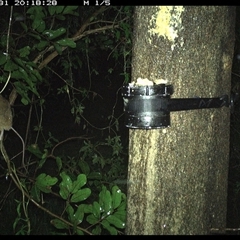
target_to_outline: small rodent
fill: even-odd
[[[12,114],[11,107],[9,101],[5,99],[1,94],[0,96],[0,131],[5,130],[10,130],[12,127]]]
[[[25,148],[25,144],[22,138],[18,133],[12,126],[12,122],[13,118],[12,114],[10,101],[9,101],[6,99],[1,95],[0,96],[0,141],[3,141],[3,137],[4,131],[5,130],[9,131],[11,129],[17,134],[20,139],[22,143],[23,148],[22,155],[22,164],[25,169],[26,169],[25,162],[24,163]]]

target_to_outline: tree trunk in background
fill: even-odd
[[[230,114],[229,107],[214,109],[205,109],[175,112],[171,112],[171,127],[166,129],[140,130],[130,130],[128,188],[128,200],[126,234],[209,234],[211,228],[217,228],[224,229],[226,224],[227,189],[229,148],[229,136]],[[135,16],[132,68],[132,81],[136,81],[138,77],[151,80],[160,79],[167,79],[169,84],[173,84],[174,92],[171,98],[212,97],[218,97],[226,94],[230,95],[230,89],[231,69],[234,45],[235,7],[221,6],[140,6],[135,8]]]

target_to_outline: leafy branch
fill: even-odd
[[[104,6],[103,6],[90,16],[82,25],[79,30],[75,33],[73,37],[69,38],[69,40],[71,40],[75,42],[88,35],[94,34],[98,33],[103,32],[110,29],[118,28],[119,26],[117,23],[113,22],[112,23],[112,24],[102,27],[85,31],[87,27],[91,26],[90,25],[102,22],[102,21],[91,22],[92,20],[93,19],[97,17],[97,15],[98,15],[104,12],[107,8]],[[40,70],[43,68],[51,61],[57,56],[59,55],[59,52],[58,51],[54,51],[49,55],[38,65],[38,69]],[[54,50],[54,46],[51,46],[45,50],[36,57],[33,61],[35,63],[36,63],[41,59],[43,58],[43,55],[50,51]],[[62,47],[61,50],[62,51],[63,51],[68,48],[66,47]],[[109,23],[111,21],[104,21]],[[126,20],[125,18],[124,20],[120,20],[122,21]]]
[[[1,151],[6,163],[6,177],[10,176],[16,188],[20,190],[21,198],[13,200],[18,204],[15,209],[18,215],[13,225],[16,234],[29,234],[32,230],[32,213],[28,211],[28,204],[32,204],[54,218],[51,222],[56,229],[63,230],[70,234],[100,234],[102,230],[107,231],[111,234],[120,234],[119,229],[124,229],[125,225],[126,205],[126,197],[115,184],[120,179],[125,179],[125,158],[120,137],[116,135],[119,130],[119,117],[114,113],[117,103],[118,88],[112,111],[105,115],[104,123],[107,127],[97,127],[90,123],[82,114],[88,103],[97,102],[97,96],[105,100],[92,83],[91,74],[99,74],[99,61],[94,57],[98,49],[108,54],[108,61],[110,57],[116,61],[113,66],[109,66],[107,79],[111,81],[109,77],[125,60],[124,66],[128,66],[126,59],[129,51],[130,34],[129,13],[127,7],[116,8],[110,7],[91,8],[86,11],[77,6],[58,6],[54,7],[31,7],[23,8],[23,18],[16,19],[18,12],[15,8],[11,8],[10,14],[13,21],[5,21],[9,26],[8,30],[3,30],[1,39],[2,54],[0,51],[0,83],[7,85],[11,84],[11,88],[21,96],[21,102],[25,105],[29,105],[23,153],[26,145],[27,154],[22,156],[22,162],[13,160],[17,155],[9,159],[2,141],[0,143]],[[70,113],[84,120],[82,136],[70,136],[61,142],[48,131],[49,138],[45,137],[43,116],[44,108],[47,102],[46,96],[53,94],[66,94],[70,103]],[[45,194],[49,194],[65,204],[60,214],[44,207],[40,202]],[[85,127],[94,128],[94,133],[99,130],[109,129],[107,139],[98,141],[97,136],[92,140],[84,135],[86,131]],[[75,139],[85,140],[77,148],[78,154],[71,157],[71,149],[65,149],[64,144]],[[54,168],[55,177],[42,173],[36,176],[37,172],[42,170],[52,159],[57,166],[57,173]],[[83,79],[89,80],[86,86],[74,78],[76,71],[80,71]],[[53,75],[55,79],[61,79],[56,88],[51,88],[51,80]],[[57,155],[57,148],[65,152]],[[59,61],[51,61],[59,55]],[[18,120],[19,114],[15,112],[15,119]],[[38,122],[32,126],[34,117]],[[9,196],[10,188],[4,196]],[[35,139],[30,138],[32,132]],[[82,203],[85,199],[88,204]],[[55,67],[59,72],[53,71]],[[107,190],[106,185],[112,190]],[[23,171],[26,165],[27,171]],[[85,222],[82,228],[81,222]],[[29,159],[24,161],[25,156]],[[20,115],[24,112],[21,110]]]
[[[120,26],[118,25],[109,25],[111,26],[106,26],[96,29],[94,29],[86,31],[79,35],[68,39],[75,42],[75,41],[79,40],[84,37],[91,34],[98,33],[102,32],[106,30],[116,28]],[[56,57],[60,54],[58,53],[60,52],[54,51],[39,64],[38,67],[39,70],[43,69],[46,65]],[[39,56],[32,62],[36,63],[36,60],[41,58],[42,56],[43,55]],[[61,51],[63,51],[69,47],[63,47],[62,46]],[[53,49],[55,47],[51,46],[47,51],[49,51]]]
[[[112,187],[112,195],[104,186],[99,195],[99,202],[94,201],[93,204],[88,205],[84,204],[78,206],[76,213],[70,204],[70,202],[77,203],[84,200],[90,196],[91,192],[90,188],[82,188],[86,183],[86,174],[79,174],[76,181],[72,182],[71,178],[63,171],[60,175],[63,181],[59,184],[60,190],[59,192],[62,198],[68,202],[66,207],[70,222],[61,216],[55,214],[41,205],[29,194],[25,185],[19,178],[16,172],[15,166],[11,163],[2,141],[1,142],[1,152],[7,164],[8,170],[8,174],[22,194],[22,203],[28,227],[27,234],[30,235],[30,222],[27,209],[28,202],[26,202],[25,198],[32,202],[35,206],[42,210],[54,218],[51,222],[57,229],[67,229],[71,227],[79,234],[85,233],[90,235],[99,234],[101,230],[99,227],[99,223],[112,234],[116,234],[117,232],[116,228],[125,228],[125,218],[126,196],[121,192],[117,186]],[[40,192],[48,193],[52,192],[51,187],[57,183],[57,179],[41,173],[37,178],[32,190],[36,198],[39,199]],[[90,213],[85,219],[91,224],[88,228],[83,228],[78,225],[83,221],[84,213]],[[87,230],[94,227],[93,233]]]

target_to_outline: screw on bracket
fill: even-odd
[[[125,84],[122,88],[122,94],[124,102],[124,106],[126,127],[130,128],[141,129],[151,129],[169,127],[170,125],[170,111],[177,111],[197,109],[210,108],[220,108],[224,106],[231,108],[231,111],[233,111],[234,102],[237,100],[237,96],[232,96],[229,103],[228,95],[224,95],[220,97],[216,98],[179,98],[171,99],[170,97],[173,93],[173,86],[171,85],[162,84],[147,86],[138,86],[129,84]]]

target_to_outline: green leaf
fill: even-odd
[[[26,62],[26,64],[36,69],[38,68],[36,67],[38,67],[36,63],[29,61],[31,62]]]
[[[113,215],[124,222],[126,222],[126,208],[123,210],[117,210]]]
[[[20,57],[25,57],[29,55],[30,53],[31,48],[28,46],[26,46],[22,48],[18,50],[18,51],[20,55]]]
[[[73,182],[71,194],[72,192],[73,194],[77,192],[80,188],[86,184],[87,180],[86,175],[84,174],[79,174],[76,181]]]
[[[18,65],[13,62],[13,61],[9,59],[4,66],[4,70],[7,71],[13,71],[18,69]]]
[[[2,48],[2,49],[6,48],[7,43],[8,39],[7,41],[7,35],[1,35],[0,40],[0,45]]]
[[[79,202],[87,199],[91,194],[91,190],[88,188],[83,188],[85,189],[81,189],[77,191],[77,192],[73,194],[71,198],[71,202]]]
[[[126,211],[126,196],[123,192],[122,194],[122,201],[118,208],[117,207],[117,211]]]
[[[32,23],[32,27],[33,29],[38,31],[39,32],[43,32],[45,29],[45,23],[43,19],[45,17],[45,13],[46,11],[43,6],[39,6],[35,7],[32,7],[28,8],[27,13],[28,14],[30,14],[30,19],[34,20],[33,21]]]
[[[100,172],[90,172],[88,175],[88,179],[95,179],[93,180],[97,179],[95,180],[101,180],[102,178],[102,176]]]
[[[77,16],[78,16],[78,13],[74,12],[74,10],[75,10],[79,7],[77,6],[66,6],[63,11],[63,14],[71,14]]]
[[[98,154],[94,154],[92,157],[92,163],[95,164],[99,164],[100,162],[101,165],[102,170],[103,168],[106,163],[106,159],[104,158],[102,157],[104,156],[99,156]]]
[[[67,18],[66,17],[62,15],[56,15],[56,17],[55,15],[56,19],[63,21]]]
[[[15,58],[13,59],[15,63],[19,65],[20,68],[21,66],[21,70],[19,67],[19,70],[22,74],[22,71],[26,71],[24,70],[26,63],[27,62],[22,59],[17,57],[13,57]],[[22,77],[24,77],[28,74],[25,73],[25,76]]]
[[[40,96],[36,89],[36,85],[32,86],[30,89],[39,99],[40,97]]]
[[[33,86],[32,81],[28,78],[28,74],[25,70],[25,69],[19,66],[19,71],[21,76],[22,74],[22,79],[26,79],[25,80],[29,85],[31,88]]]
[[[60,46],[67,47],[76,48],[76,44],[72,39],[66,38],[67,39],[62,39],[58,41],[57,40],[57,44],[62,45]]]
[[[43,20],[41,20],[39,25],[36,29],[37,31],[41,33],[45,30],[46,26],[45,21]]]
[[[92,234],[95,235],[101,235],[101,230],[102,230],[100,226],[101,225],[97,225],[92,231]]]
[[[33,154],[38,158],[41,159],[43,154],[43,152],[39,149],[38,145],[34,144],[29,145],[27,146],[27,150]]]
[[[77,236],[78,235],[84,235],[83,231],[79,229],[76,229]]]
[[[55,14],[56,10],[56,6],[50,6],[49,5],[48,10],[51,16]]]
[[[120,38],[120,31],[118,29],[115,34],[115,35],[117,42]]]
[[[61,158],[57,156],[55,160],[56,160],[56,163],[58,167],[58,171],[60,171],[62,167],[62,162]]]
[[[36,90],[36,87],[35,89],[36,85],[37,79],[35,75],[31,73],[33,72],[31,71],[29,71],[28,74],[28,79],[31,79],[32,86],[30,87]]]
[[[58,14],[62,12],[64,8],[64,6],[55,6],[56,10],[57,15]]]
[[[80,224],[83,220],[84,216],[84,207],[86,206],[82,205],[79,205],[74,215],[73,214],[74,220],[76,225]]]
[[[101,207],[99,203],[95,201],[94,200],[92,211],[93,209],[93,213],[95,217],[99,219],[100,217],[101,211]]]
[[[51,187],[57,183],[58,179],[56,177],[52,177],[48,175],[47,175],[44,173],[40,174],[36,179],[36,183],[35,183],[36,185],[42,192],[47,193],[51,192]]]
[[[35,201],[40,202],[40,193],[41,193],[39,188],[34,184],[31,190],[31,196]]]
[[[33,21],[32,24],[32,28],[35,30],[37,30],[42,23],[43,25],[43,21],[42,18],[40,18],[36,16]]]
[[[22,22],[20,22],[20,24],[25,31],[27,32],[28,30],[28,28],[26,24]]]
[[[21,101],[24,105],[28,105],[30,101],[30,98],[29,100],[26,98],[22,97],[21,100]]]
[[[25,67],[26,67],[28,71],[31,71],[29,72],[32,77],[33,73],[32,75],[33,72],[33,67],[31,65],[27,64],[26,63],[25,61]],[[34,79],[36,79],[35,75],[34,74]],[[35,69],[35,71],[36,71],[36,70]]]
[[[43,166],[47,159],[48,154],[48,150],[46,149],[44,149],[44,153],[42,154],[41,159],[38,164],[38,167],[41,168]]]
[[[40,11],[42,10],[40,6],[39,8],[41,9],[36,9],[36,7],[34,6],[32,6],[28,8],[26,13],[29,14],[33,14],[33,16],[36,12],[37,11],[41,10]]]
[[[59,185],[60,189],[59,193],[61,197],[65,200],[68,198],[71,192],[72,188],[72,181],[70,177],[64,172],[62,172],[61,174],[60,172],[61,179],[62,177],[62,181]]]
[[[60,36],[65,33],[66,33],[66,29],[62,27],[56,30],[47,30],[42,33],[47,36],[50,40],[54,39]]]
[[[125,228],[125,222],[124,222],[115,216],[113,215],[109,215],[106,219],[108,222],[118,228],[123,229]]]
[[[41,40],[41,37],[39,35],[31,33],[29,33],[27,34],[33,37],[38,40]]]
[[[116,228],[111,226],[110,225],[108,221],[104,219],[101,223],[103,227],[107,230],[108,230],[111,235],[117,235],[118,233]]]
[[[69,203],[66,208],[66,212],[68,213],[68,219],[73,223],[75,219],[74,216],[74,209],[73,208]]]
[[[53,43],[54,46],[59,55],[63,54],[62,53],[62,48],[59,44]]]
[[[88,204],[82,204],[79,206],[82,206],[84,213],[92,213],[93,211],[92,205]]]
[[[83,160],[80,160],[78,163],[78,165],[83,173],[87,175],[89,174],[90,170],[90,168],[87,162]]]
[[[29,98],[28,99],[27,91],[26,93],[27,88],[24,84],[19,81],[13,83],[17,91],[21,96],[22,98],[21,100],[24,105],[26,105],[30,102],[31,102]]]
[[[36,48],[40,51],[47,47],[49,45],[48,41],[43,41],[43,40],[39,42],[36,46]]]
[[[91,224],[95,224],[100,220],[93,215],[93,214],[91,214],[87,216],[86,221]]]
[[[38,96],[39,96],[39,94],[36,89],[36,86],[33,81],[33,78],[30,79],[30,77],[26,71],[26,70],[20,67],[19,68],[19,74],[24,81],[25,79],[25,82],[29,85],[29,89],[35,94]]]
[[[121,202],[122,198],[122,193],[120,189],[116,186],[113,186],[112,189],[112,201],[113,207],[114,209],[118,208]]]
[[[99,194],[99,203],[105,213],[108,214],[111,212],[112,212],[112,198],[110,193],[106,188],[104,185],[102,188],[102,190]]]
[[[30,73],[34,74],[39,81],[42,82],[42,77],[39,72],[38,70],[34,69],[30,71],[32,72]],[[27,64],[27,66],[28,66],[28,65]]]
[[[4,65],[2,64],[6,63],[7,58],[6,55],[5,55],[2,53],[0,53],[0,65]]]
[[[68,229],[69,227],[67,224],[62,221],[58,219],[53,219],[52,221],[51,219],[51,224],[55,225],[53,226],[56,227],[58,229]]]

